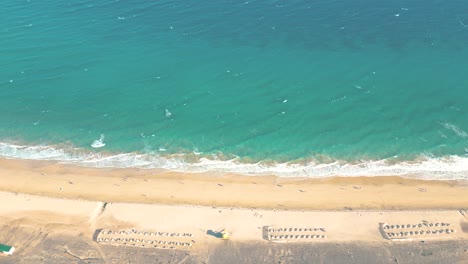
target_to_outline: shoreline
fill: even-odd
[[[294,210],[379,210],[454,209],[468,207],[468,182],[458,180],[444,181],[409,179],[396,176],[362,177],[336,177],[316,179],[292,178],[282,178],[274,176],[245,176],[218,172],[206,173],[184,173],[150,169],[120,169],[88,168],[48,161],[0,159],[0,191],[52,197],[93,201],[200,206]]]
[[[358,177],[362,176],[375,177],[398,176],[406,178],[426,180],[454,181],[458,180],[466,181],[468,172],[468,157],[453,155],[445,155],[437,157],[415,156],[411,159],[400,159],[396,157],[391,158],[351,160],[337,160],[330,157],[305,157],[287,161],[257,160],[246,157],[242,158],[233,155],[230,160],[224,157],[219,160],[210,156],[199,155],[194,153],[159,155],[147,154],[134,152],[126,153],[113,153],[109,152],[97,153],[84,149],[69,147],[33,145],[19,145],[0,142],[0,159],[39,161],[60,163],[81,167],[109,169],[131,169],[175,171],[179,173],[206,174],[211,174],[215,172],[245,176],[267,176],[271,175],[282,178],[302,178],[319,179],[337,177]]]

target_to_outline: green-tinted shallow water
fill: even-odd
[[[428,178],[466,178],[468,174],[468,25],[467,4],[462,1],[395,1],[379,4],[369,1],[329,1],[325,2],[293,1],[74,1],[70,3],[62,0],[22,1],[7,0],[2,6],[0,20],[0,142],[0,155],[15,158],[50,159],[73,161],[90,166],[159,167],[180,170],[224,170],[251,174],[274,173],[282,176],[297,175],[311,176],[413,174]]]

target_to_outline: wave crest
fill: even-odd
[[[77,148],[65,148],[50,146],[23,146],[4,143],[0,143],[0,157],[12,159],[48,160],[88,167],[113,168],[135,168],[150,169],[154,168],[185,172],[195,172],[199,173],[213,171],[236,173],[244,175],[274,175],[282,177],[298,177],[319,178],[337,176],[405,176],[423,179],[454,180],[468,180],[468,157],[454,156],[447,156],[436,158],[423,155],[414,160],[408,161],[399,161],[395,159],[371,160],[363,160],[352,162],[330,159],[324,162],[314,160],[298,163],[290,162],[284,163],[264,162],[248,163],[236,158],[228,160],[222,160],[203,157],[196,157],[185,155],[162,156],[155,154],[124,153],[120,154],[95,153]]]
[[[455,125],[450,123],[444,123],[443,125],[446,129],[450,130],[458,136],[462,138],[468,138],[468,133],[465,131],[461,129]]]

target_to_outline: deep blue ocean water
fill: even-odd
[[[167,0],[163,1],[4,0],[0,6],[0,156],[13,158],[51,159],[95,166],[162,168],[189,171],[219,170],[240,172],[244,174],[276,174],[282,176],[385,175],[401,174],[440,179],[468,178],[468,1],[373,1],[367,0],[303,1],[299,0],[213,1]]]

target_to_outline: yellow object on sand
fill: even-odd
[[[221,238],[224,240],[230,239],[229,238],[229,233],[224,231],[221,232],[222,236]]]

